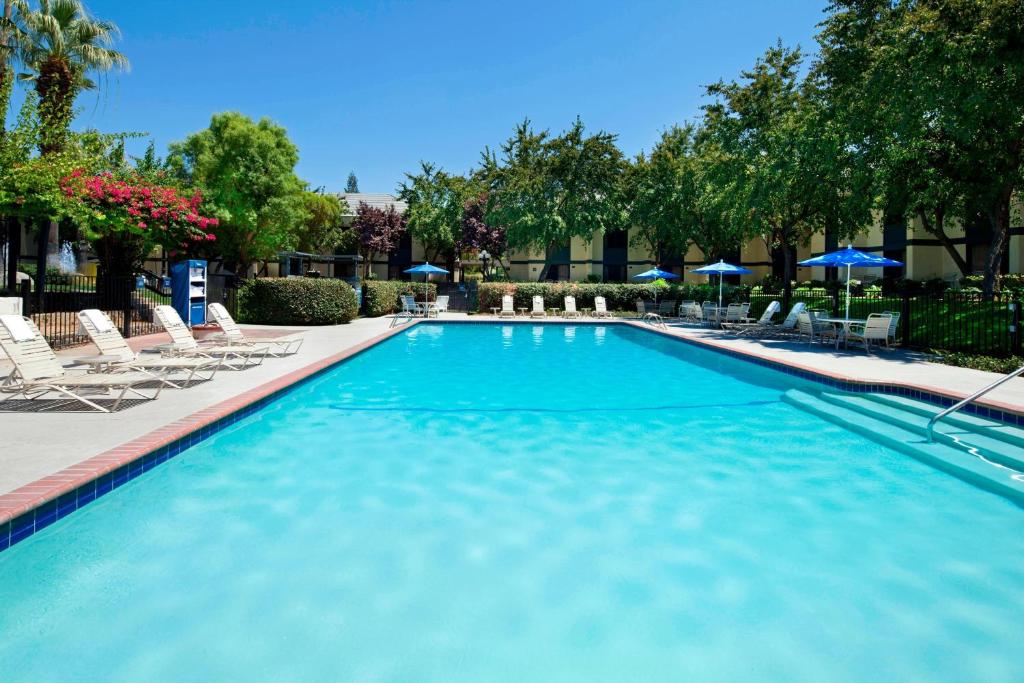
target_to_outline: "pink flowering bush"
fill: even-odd
[[[108,274],[131,275],[153,249],[160,246],[182,256],[210,251],[204,247],[217,239],[213,231],[218,225],[218,219],[201,214],[203,199],[201,192],[182,193],[178,188],[157,184],[137,173],[121,174],[104,173],[92,175],[79,168],[60,180],[60,188],[66,203],[65,212],[81,227],[93,246],[102,268]]]
[[[128,233],[143,236],[154,245],[187,250],[195,244],[212,241],[217,238],[211,230],[218,225],[217,219],[199,215],[203,195],[197,190],[187,196],[180,194],[177,188],[157,185],[138,175],[119,177],[109,173],[89,176],[79,169],[61,180],[61,190],[71,203],[79,205],[80,211],[70,211],[85,228],[101,236],[105,233]]]

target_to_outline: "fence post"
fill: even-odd
[[[901,335],[901,343],[904,348],[909,347],[911,338],[910,301],[910,293],[905,290],[902,294],[901,311],[901,319],[903,323]]]
[[[1021,300],[1015,300],[1009,303],[1009,307],[1011,311],[1011,323],[1010,327],[1011,337],[1011,354],[1020,357],[1022,349],[1021,312]]]
[[[22,314],[27,317],[28,317],[32,314],[31,289],[32,285],[30,280],[23,280],[20,285],[20,296],[22,299]]]
[[[131,325],[133,297],[135,293],[135,289],[129,289],[131,283],[125,283],[125,289],[124,296],[122,296],[123,306],[122,316],[123,320],[122,325],[122,335],[126,338],[131,338]],[[115,287],[115,291],[120,288]]]

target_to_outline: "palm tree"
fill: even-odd
[[[25,43],[21,48],[21,60],[30,72],[19,76],[23,80],[32,81],[39,100],[41,131],[40,152],[46,154],[63,149],[73,112],[73,105],[79,91],[97,88],[96,83],[88,76],[116,69],[127,69],[129,65],[126,56],[109,47],[121,33],[114,23],[91,17],[81,0],[40,0],[38,10],[25,13],[22,21],[26,35]]]
[[[12,93],[14,80],[13,64],[24,39],[24,35],[20,26],[20,17],[25,13],[25,4],[19,0],[4,0],[3,7],[3,13],[0,17],[0,141],[4,137],[6,117]]]
[[[21,23],[26,37],[19,50],[21,61],[29,72],[19,75],[20,79],[33,82],[39,101],[40,133],[39,149],[43,156],[59,152],[65,148],[76,96],[83,90],[95,89],[98,85],[89,77],[94,74],[102,74],[113,69],[127,69],[129,65],[126,56],[109,47],[121,33],[115,23],[91,17],[81,0],[39,0],[39,10],[24,13]],[[47,239],[47,262],[55,266],[58,259],[59,241],[58,224],[50,221]],[[25,0],[13,0],[20,4]]]

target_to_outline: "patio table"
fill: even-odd
[[[529,309],[529,307],[519,307],[519,314],[522,318],[527,316],[527,312]]]
[[[591,317],[592,308],[581,308],[580,310],[583,317]]]
[[[115,355],[94,355],[90,356],[74,357],[72,365],[86,365],[90,366],[88,372],[95,373],[101,373],[112,364],[125,360],[121,356]]]
[[[850,325],[866,325],[866,319],[854,318],[828,317],[823,317],[815,316],[815,320],[819,322],[823,322],[832,324],[836,326],[842,326],[842,331],[841,336],[844,347],[846,348]],[[836,339],[836,348],[838,349],[840,338]]]

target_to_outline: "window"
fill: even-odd
[[[627,266],[623,265],[605,265],[604,268],[603,280],[606,282],[625,282],[627,278]]]
[[[605,233],[604,246],[607,249],[624,249],[628,248],[628,230],[618,230]]]

